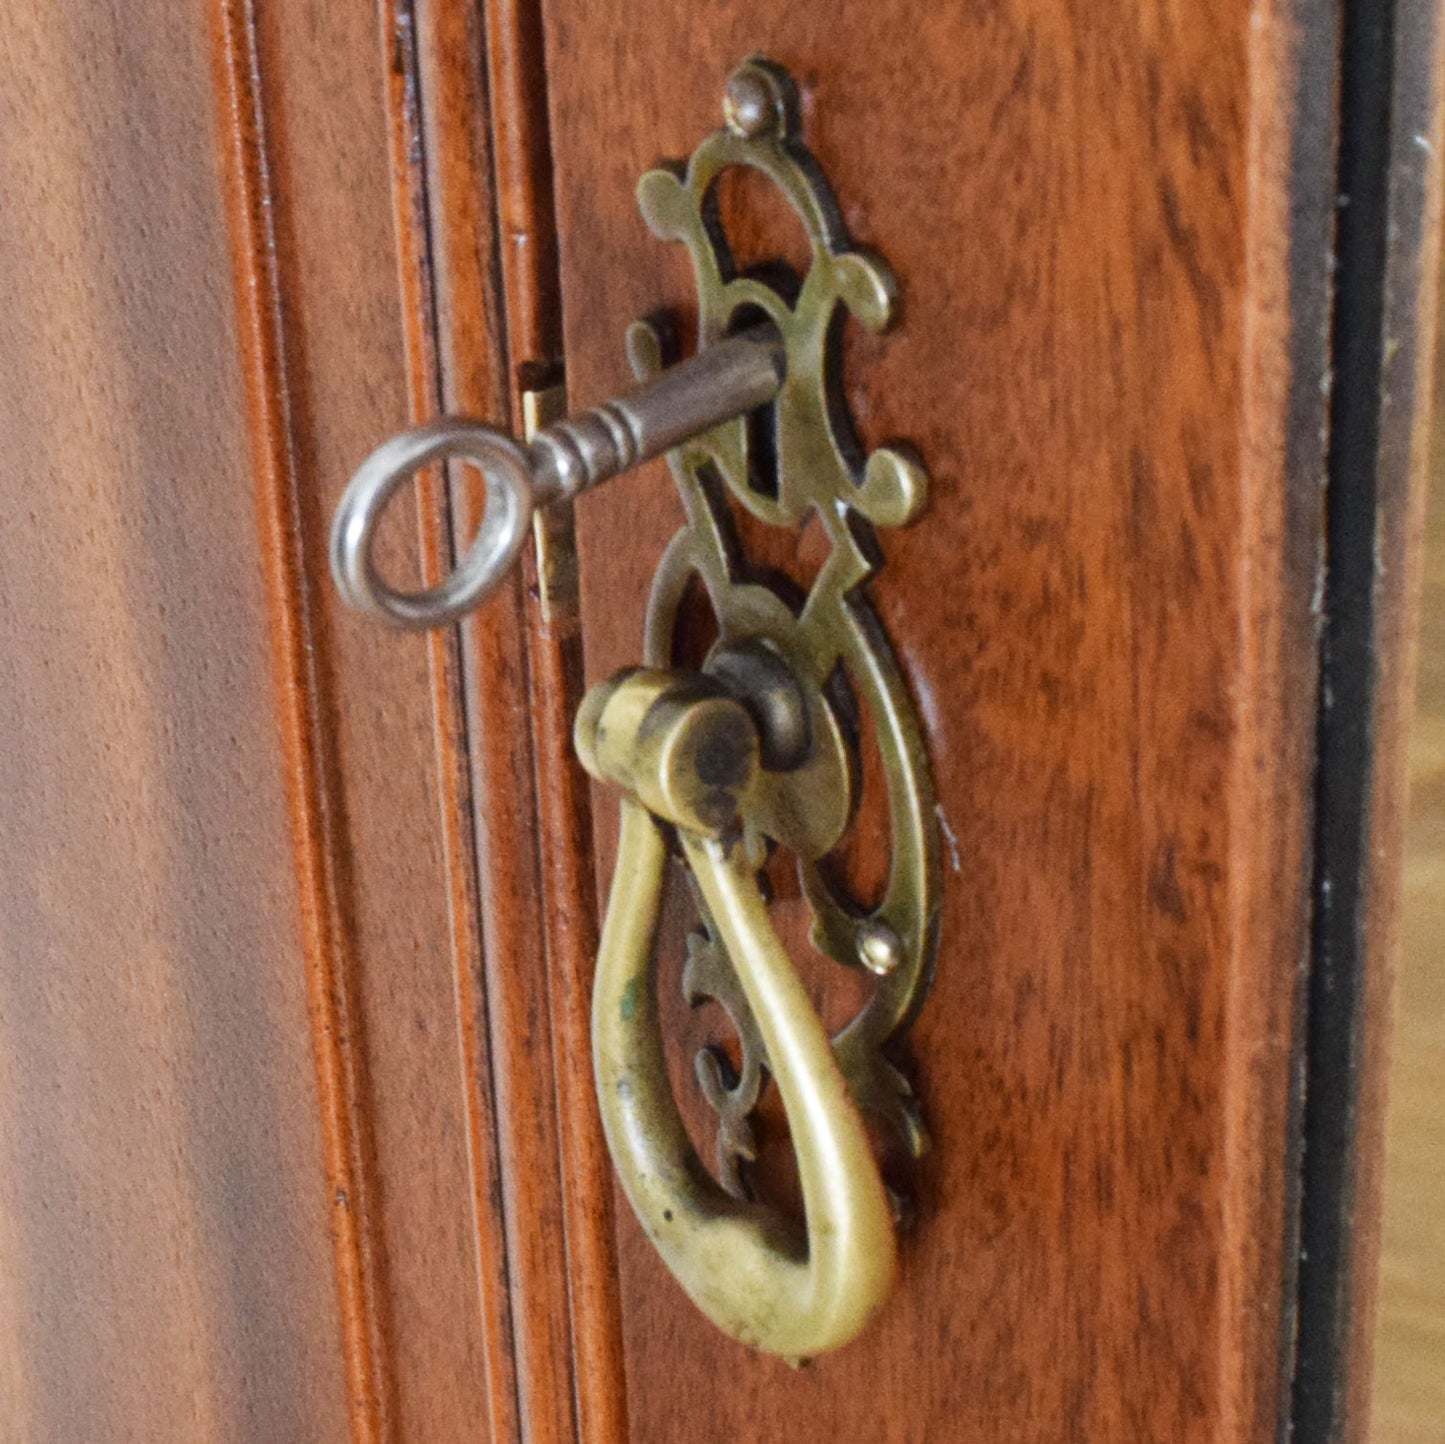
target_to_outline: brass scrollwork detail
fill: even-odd
[[[884,1052],[910,1024],[927,990],[938,945],[940,846],[931,781],[914,708],[881,624],[862,591],[881,558],[873,529],[911,522],[926,502],[927,473],[901,446],[861,453],[839,396],[838,320],[846,314],[875,332],[887,326],[897,305],[893,278],[881,259],[850,245],[829,187],[799,139],[794,87],[778,66],[753,58],[728,81],[724,127],[701,142],[684,171],[653,170],[639,184],[639,206],[655,234],[687,245],[697,278],[699,354],[748,327],[775,331],[786,363],[771,413],[776,490],[754,485],[749,418],[733,418],[681,443],[668,454],[687,522],[667,548],[655,578],[645,626],[644,668],[592,690],[577,721],[578,749],[590,772],[624,789],[623,829],[594,994],[594,1050],[605,1126],[627,1192],[650,1236],[693,1299],[726,1331],[771,1351],[799,1357],[846,1342],[878,1307],[892,1279],[896,1249],[888,1201],[861,1116],[876,1116],[916,1155],[927,1143],[913,1090]],[[682,975],[686,994],[720,1001],[738,1030],[743,1062],[732,1076],[709,1049],[697,1058],[699,1085],[719,1115],[718,1186],[698,1165],[668,1085],[653,986],[653,937],[670,839],[687,863],[703,917]],[[811,244],[810,264],[790,299],[757,274],[737,274],[712,206],[713,183],[732,166],[766,175],[800,217]],[[877,979],[867,1003],[835,1038],[828,1040],[773,929],[756,875],[771,844],[795,853],[814,945],[828,957]],[[858,789],[852,739],[839,681],[870,718],[887,784],[891,853],[882,899],[865,911],[834,886],[828,861],[849,827]],[[798,1159],[807,1237],[747,1195],[742,1166],[755,1150],[749,1119],[767,1076],[779,1087]],[[734,527],[734,505],[771,525],[795,528],[814,517],[830,543],[827,557],[800,605],[751,577]],[[684,597],[695,578],[707,595],[720,633],[699,674],[671,671]],[[640,379],[663,373],[662,338],[646,323],[635,324],[627,344]]]

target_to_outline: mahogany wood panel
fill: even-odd
[[[481,914],[458,646],[386,636],[342,614],[327,582],[325,531],[341,485],[373,441],[430,403],[432,301],[421,196],[414,20],[407,8],[334,12],[216,0],[207,30],[141,5],[120,18],[66,5],[6,21],[6,300],[6,608],[0,655],[7,677],[4,955],[3,1294],[0,1299],[5,1437],[521,1438],[481,973]],[[421,495],[422,565],[436,569],[448,538],[440,493]],[[555,1249],[561,1297],[531,1301],[566,1370],[565,1263]],[[389,539],[399,569],[417,546],[401,525]],[[490,193],[481,191],[477,245],[491,245]]]
[[[0,791],[0,1432],[7,1440],[343,1438],[347,1431],[345,1375],[322,1168],[323,1143],[306,1010],[307,895],[295,868],[288,808],[291,762],[278,737],[270,623],[244,385],[250,321],[234,304],[221,119],[204,10],[158,4],[21,3],[0,25],[0,257],[6,280],[0,295]]]
[[[488,1245],[505,1253],[512,1356],[509,1398],[492,1386],[493,1435],[547,1441],[573,1437],[575,1396],[570,1345],[563,1169],[555,1094],[543,896],[540,888],[526,642],[520,583],[515,580],[467,625],[457,671],[462,686],[452,751],[464,766],[479,881],[477,922],[485,945],[481,971],[464,979],[460,1004],[475,1055],[491,1052],[498,1173]],[[491,416],[505,426],[512,392],[502,294],[513,269],[504,245],[499,250],[495,195],[503,199],[511,224],[524,229],[531,202],[512,200],[504,165],[497,164],[500,192],[493,192],[483,15],[472,5],[421,6],[414,59],[418,126],[397,151],[411,174],[398,219],[409,311],[420,319],[409,338],[413,417],[419,420],[447,408]],[[450,497],[456,545],[474,531],[479,511],[474,487],[455,477]],[[453,547],[442,547],[426,573],[432,578],[450,561]],[[469,1063],[465,1074],[472,1089],[486,1085]],[[433,651],[453,645],[442,633],[432,638]],[[489,73],[493,82],[507,73],[501,61]],[[502,146],[502,159],[514,158],[517,147]]]
[[[7,441],[0,493],[0,1013],[0,1432],[11,1438],[971,1439],[1267,1437],[1286,1416],[1294,1299],[1299,982],[1307,938],[1336,79],[1334,10],[1257,3],[766,6],[747,0],[723,13],[581,0],[380,0],[376,7],[212,0],[209,25],[160,5],[21,4],[0,33],[0,429]],[[402,637],[346,614],[326,580],[326,525],[349,471],[382,435],[445,407],[517,423],[520,387],[557,376],[564,348],[577,404],[626,385],[620,337],[634,315],[693,302],[685,257],[648,236],[631,199],[638,174],[714,127],[727,70],[760,48],[803,80],[808,132],[856,230],[903,278],[905,323],[891,338],[850,337],[848,389],[867,438],[917,443],[936,477],[926,521],[884,541],[889,563],[873,591],[925,720],[951,858],[938,986],[911,1049],[936,1150],[922,1167],[900,1291],[865,1340],[796,1372],[722,1339],[683,1300],[612,1193],[591,1092],[586,1019],[596,928],[590,800],[566,745],[581,678],[637,660],[648,579],[680,515],[659,465],[581,505],[583,584],[532,568],[458,634]],[[1342,1277],[1340,1420],[1364,1421],[1374,1177],[1398,828],[1398,729],[1408,676],[1420,413],[1429,349],[1410,322],[1438,228],[1438,31],[1399,27],[1417,60],[1392,116],[1396,224],[1387,299],[1374,718],[1379,746],[1361,878],[1369,969],[1357,1058],[1366,1145],[1349,1200],[1365,1224]],[[435,578],[476,520],[474,491],[433,477],[385,540],[396,575]],[[752,193],[729,197],[729,222],[760,256],[794,244]],[[615,807],[602,801],[595,869],[607,881]],[[821,1006],[835,1012],[845,990],[810,964]],[[877,872],[882,845],[865,836],[854,862]]]
[[[30,104],[10,103],[25,151],[7,191],[23,199],[10,226],[11,272],[29,287],[13,301],[12,434],[42,465],[56,517],[37,506],[14,528],[24,602],[2,652],[22,701],[8,760],[33,779],[36,759],[96,726],[68,693],[90,693],[82,662],[41,650],[57,580],[97,571],[82,601],[106,625],[138,640],[110,663],[115,710],[146,698],[132,775],[151,790],[174,785],[197,814],[97,803],[107,825],[92,844],[125,859],[127,829],[155,831],[154,845],[129,850],[130,892],[154,892],[184,823],[211,851],[191,856],[175,924],[236,932],[229,968],[187,1011],[197,959],[178,952],[133,982],[141,1013],[116,1052],[159,1053],[173,1072],[177,1030],[231,1026],[153,1112],[181,1172],[210,1169],[227,1185],[228,1232],[198,1240],[209,1177],[142,1189],[133,1209],[128,1174],[78,1144],[64,1180],[29,1164],[43,1139],[90,1138],[89,1094],[67,1130],[17,1085],[7,1136],[15,1183],[6,1214],[5,1376],[31,1433],[59,1438],[80,1406],[104,1435],[176,1436],[168,1410],[190,1409],[207,1436],[615,1438],[623,1429],[612,1215],[586,1050],[586,973],[596,938],[585,834],[587,801],[565,752],[569,700],[578,667],[575,601],[516,588],[467,631],[428,639],[381,634],[340,609],[327,581],[325,530],[338,493],[356,462],[384,434],[447,403],[505,418],[522,369],[559,351],[538,17],[533,7],[388,3],[325,15],[310,8],[215,0],[209,32],[197,31],[138,118],[127,93],[169,53],[159,16],[84,32],[84,10],[24,19],[6,57],[15,98],[42,48],[53,57]],[[160,1220],[156,1238],[183,1266],[156,1265],[136,1307],[169,1290],[183,1299],[146,1323],[158,1336],[195,1314],[221,1338],[213,1350],[199,1328],[172,1391],[135,1388],[87,1332],[133,1321],[108,1294],[57,1349],[62,1316],[23,1306],[91,1268],[107,1288],[147,1261],[136,1209]],[[7,1075],[58,1076],[57,1101],[92,1079],[81,1063],[79,979],[63,974],[54,1001],[70,1031],[36,1027],[25,995],[8,1017]],[[96,768],[56,772],[49,790],[13,810],[19,849],[48,818],[58,848],[90,823],[90,800],[104,794]],[[387,538],[391,565],[430,577],[450,563],[450,500],[435,481],[419,490],[419,531],[395,524]],[[169,776],[167,755],[141,769],[143,744],[184,741],[175,766],[212,752],[229,767],[210,789]],[[285,939],[267,949],[265,986],[229,1021],[234,974],[250,934]],[[23,868],[9,897],[27,935],[7,957],[7,985],[55,940],[32,924]],[[166,675],[133,674],[157,650],[224,659],[228,686],[211,682],[216,666],[186,664],[169,716]],[[105,588],[90,551],[144,546],[140,579]],[[208,486],[185,493],[208,530],[175,520],[152,537],[149,517],[198,471]],[[257,1140],[288,1119],[266,1188],[251,1195]],[[247,1277],[239,1245],[296,1252],[299,1262]],[[221,1119],[243,1109],[234,1137],[193,1139],[226,1083]],[[131,1074],[98,1053],[91,1088],[127,1097]],[[121,1184],[108,1213],[84,1191],[58,1214],[49,1193]],[[115,505],[96,522],[74,500],[108,480]],[[112,1146],[162,1180],[131,1129]],[[66,416],[60,402],[78,375],[95,397]],[[553,1011],[547,966],[579,981]],[[139,1379],[159,1353],[139,1339],[130,1367]],[[546,798],[548,837],[539,850],[535,785]],[[202,1267],[243,1276],[224,1297]],[[465,531],[476,508],[461,488],[454,523]],[[258,777],[233,819],[235,776]],[[533,747],[533,694],[550,710]],[[85,206],[100,185],[116,213]],[[66,118],[57,137],[46,130],[47,107]],[[545,909],[541,868],[562,911]]]
[[[609,1172],[591,1081],[587,1015],[597,928],[588,845],[587,792],[570,750],[570,719],[581,679],[574,571],[564,565],[550,574],[545,602],[530,559],[522,578],[468,623],[460,662],[465,724],[450,728],[449,749],[467,745],[474,832],[481,870],[479,926],[486,943],[484,976],[464,982],[461,1009],[488,1036],[497,1101],[495,1249],[505,1242],[513,1359],[508,1379],[494,1369],[491,1398],[493,1437],[617,1439],[626,1428]],[[413,414],[419,418],[444,408],[519,424],[521,390],[558,381],[560,337],[540,16],[533,5],[442,0],[415,8],[414,75],[402,87],[415,111],[415,127],[395,129],[406,309],[422,321],[409,331]],[[462,477],[451,490],[454,547],[476,524],[478,497]],[[570,543],[564,519],[551,528],[554,556],[566,556]]]
[[[717,117],[728,70],[755,49],[786,63],[803,84],[807,139],[837,188],[854,235],[889,259],[903,284],[904,323],[892,337],[850,337],[848,393],[869,442],[900,436],[916,443],[935,477],[930,512],[911,532],[885,537],[886,567],[871,589],[922,713],[951,849],[937,985],[913,1037],[914,1071],[933,1136],[897,1293],[864,1339],[797,1372],[721,1338],[681,1296],[621,1204],[620,1251],[632,1439],[1201,1439],[1270,1437],[1288,1407],[1297,991],[1307,942],[1310,812],[1333,185],[1335,22],[1327,12],[1230,0],[1191,5],[765,5],[751,0],[723,9],[544,0],[569,383],[577,405],[626,385],[621,339],[628,321],[665,303],[688,315],[694,297],[685,255],[652,239],[634,210],[635,179],[661,157],[684,157]],[[579,503],[586,671],[593,679],[638,659],[647,583],[680,514],[657,466]],[[599,799],[598,874],[609,873],[614,806]],[[789,239],[753,220],[752,253],[784,252]]]
[[[337,975],[358,1001],[328,998],[338,1028],[356,1011],[352,1065],[336,1126],[362,1132],[375,1198],[356,1265],[378,1275],[346,1337],[348,1359],[372,1350],[374,1379],[361,1383],[352,1427],[385,1435],[545,1439],[617,1437],[622,1428],[622,1371],[606,1167],[590,1084],[585,1021],[596,912],[580,847],[586,798],[564,753],[573,631],[540,616],[535,591],[515,585],[457,635],[404,639],[342,614],[324,580],[324,525],[347,470],[396,423],[383,410],[357,411],[379,386],[416,421],[447,407],[505,419],[520,380],[557,354],[557,308],[536,13],[528,7],[384,3],[377,34],[360,14],[318,28],[299,13],[262,11],[259,91],[270,140],[282,352],[277,376],[295,436],[301,586],[290,607],[310,609],[321,711],[317,746],[332,760],[332,839],[350,953]],[[434,480],[420,488],[420,578],[434,579],[475,523],[476,498],[459,478],[448,495]],[[416,977],[397,978],[385,929],[415,929]],[[363,706],[412,718],[406,737],[375,735]],[[402,859],[409,871],[439,866],[445,893],[395,869]],[[548,969],[580,980],[555,1002]],[[418,1010],[418,1037],[397,1016],[402,995]],[[397,528],[393,562],[404,576],[410,544]],[[530,722],[537,704],[547,712],[535,747]],[[430,706],[436,760],[422,746]],[[545,799],[546,837],[539,839],[538,784]],[[370,326],[359,335],[355,307],[364,300]],[[376,830],[400,822],[411,829],[400,839]],[[331,1020],[316,1037],[324,1060]],[[432,818],[418,804],[435,788]]]
[[[327,580],[326,537],[331,511],[352,469],[381,436],[406,424],[427,404],[436,364],[430,344],[432,298],[421,194],[415,20],[408,6],[325,10],[296,6],[258,6],[258,91],[267,140],[283,369],[271,382],[283,395],[295,474],[299,590],[286,604],[308,612],[317,747],[325,761],[327,786],[317,801],[329,825],[341,932],[336,991],[324,998],[315,1018],[317,1053],[324,1060],[334,1031],[358,1060],[332,1125],[360,1135],[366,1255],[374,1272],[363,1315],[348,1318],[342,1349],[351,1361],[367,1345],[375,1355],[370,1378],[353,1398],[352,1432],[359,1437],[518,1438],[511,1309],[481,973],[481,903],[456,639],[387,635],[344,610]],[[399,578],[435,572],[449,544],[443,496],[434,485],[419,492],[420,534],[400,521],[390,530],[388,564]]]
[[[576,546],[571,512],[558,510],[537,523],[537,548],[524,559],[530,729],[535,776],[538,886],[542,898],[555,1096],[558,1120],[577,1437],[584,1440],[620,1439],[626,1431],[626,1397],[610,1167],[592,1079],[590,1037],[591,981],[600,927],[591,858],[591,791],[571,747],[571,720],[583,690]],[[490,119],[499,206],[501,270],[506,302],[508,351],[512,362],[513,416],[521,414],[521,389],[553,385],[557,410],[566,405],[547,90],[541,9],[535,0],[493,0],[486,6]],[[475,330],[465,324],[467,312],[441,305],[455,356],[477,346]],[[479,674],[475,683],[484,695],[491,681]]]

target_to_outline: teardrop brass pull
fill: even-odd
[[[694,675],[638,670],[592,691],[576,722],[576,749],[593,775],[624,789],[620,843],[594,987],[593,1022],[594,1063],[602,1115],[613,1158],[638,1218],[683,1288],[721,1329],[748,1343],[797,1358],[818,1353],[851,1339],[886,1297],[896,1269],[890,1208],[863,1122],[819,1019],[770,922],[742,821],[758,802],[763,747],[747,705]],[[668,855],[662,824],[672,824],[706,911],[752,1011],[789,1119],[805,1210],[806,1236],[798,1236],[769,1208],[729,1197],[699,1166],[669,1084],[652,975],[654,937]]]
[[[937,949],[940,879],[938,824],[926,758],[909,693],[863,588],[881,561],[874,529],[909,523],[922,511],[929,480],[916,458],[898,446],[861,454],[840,392],[839,321],[845,313],[876,332],[892,320],[896,287],[881,259],[850,246],[830,189],[799,140],[795,91],[781,68],[754,57],[729,79],[723,127],[702,141],[684,171],[659,170],[642,177],[638,201],[653,232],[689,247],[699,290],[697,355],[665,371],[659,335],[637,322],[627,340],[640,391],[543,431],[526,448],[472,421],[444,421],[382,446],[355,476],[333,527],[333,572],[351,603],[402,626],[441,625],[476,605],[516,557],[533,507],[558,503],[665,448],[687,519],[658,564],[648,610],[642,665],[590,690],[576,719],[575,745],[590,774],[621,791],[621,834],[593,992],[593,1049],[600,1108],[612,1155],[633,1208],[668,1267],[699,1307],[729,1335],[794,1359],[845,1344],[883,1304],[897,1269],[891,1205],[864,1116],[916,1156],[927,1143],[912,1088],[888,1056],[924,1001]],[[481,466],[488,486],[488,512],[474,548],[442,586],[414,596],[389,590],[371,565],[370,542],[385,502],[419,465],[451,454]],[[741,1061],[727,1069],[712,1049],[697,1056],[698,1085],[720,1118],[714,1171],[696,1156],[670,1085],[654,975],[657,925],[667,870],[675,855],[691,878],[701,920],[682,975],[688,1000],[721,1002],[739,1032]],[[713,203],[713,182],[733,166],[755,170],[777,186],[803,223],[812,248],[807,273],[777,289],[759,274],[735,274]],[[817,952],[872,979],[866,1003],[831,1041],[775,931],[758,874],[773,849],[793,854]],[[829,865],[857,810],[865,738],[876,751],[887,796],[888,876],[879,899],[865,908],[841,892]],[[777,1085],[796,1158],[804,1213],[800,1224],[751,1197],[747,1169],[755,1150],[750,1118],[768,1077]],[[811,519],[828,552],[804,599],[788,598],[749,569],[736,522],[742,511],[763,524],[797,529]],[[692,671],[675,669],[680,611],[692,585],[699,583],[716,617],[719,639]]]

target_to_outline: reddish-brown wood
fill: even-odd
[[[247,386],[269,347],[266,291],[234,304],[227,198],[250,210],[233,163],[250,150],[242,35],[217,72],[203,8],[24,3],[8,8],[0,40],[1,250],[7,282],[0,297],[0,527],[3,822],[0,826],[0,1434],[9,1440],[345,1437],[348,1395],[365,1386],[343,1356],[323,1157],[346,1169],[345,1147],[328,1149],[307,1020],[307,983],[331,962],[321,842],[292,834],[297,795],[310,791],[304,709],[276,699],[269,590],[285,567],[287,466],[271,432],[254,446]]]
[[[150,0],[118,12],[22,0],[0,36],[0,434],[0,692],[0,1287],[0,1433],[9,1438],[921,1440],[1271,1438],[1289,1407],[1300,981],[1307,935],[1337,61],[1334,20],[1276,0],[1122,6],[736,5],[723,12],[598,0],[382,0],[374,7],[211,0],[208,24]],[[326,528],[351,469],[387,433],[446,408],[518,426],[520,390],[567,373],[574,406],[625,388],[624,327],[660,304],[692,308],[687,258],[649,237],[632,200],[637,176],[714,127],[728,69],[762,48],[803,83],[807,134],[855,229],[901,276],[904,324],[889,338],[849,337],[848,390],[867,439],[916,443],[936,478],[926,520],[883,541],[888,563],[872,590],[924,719],[949,849],[940,977],[910,1050],[936,1149],[921,1167],[899,1291],[859,1344],[796,1372],[723,1339],[683,1300],[613,1191],[590,1082],[589,991],[616,806],[601,797],[599,843],[568,735],[583,676],[637,661],[647,584],[679,516],[661,465],[583,500],[579,597],[566,520],[553,519],[560,567],[539,580],[535,564],[459,632],[408,638],[347,614],[327,580]],[[1342,1282],[1343,1419],[1358,1438],[1367,1410],[1377,1150],[1414,579],[1432,248],[1439,235],[1439,30],[1400,28],[1418,53],[1394,114],[1395,195],[1379,494],[1375,749],[1364,895],[1356,1248]],[[477,521],[470,481],[432,477],[387,529],[385,565],[400,578],[435,579]],[[662,972],[676,1083],[704,1140],[690,1051],[716,1022],[681,1005],[674,935]],[[728,191],[724,211],[750,256],[796,255],[797,231],[752,187]],[[837,1017],[852,995],[805,957],[821,1008]],[[876,878],[883,849],[865,835],[849,864]],[[802,944],[797,902],[780,896],[785,931]]]
[[[327,796],[331,785],[317,711],[318,692],[298,524],[296,481],[269,194],[268,159],[259,93],[253,9],[248,0],[231,0],[216,6],[214,44],[224,143],[230,141],[225,178],[230,206],[231,237],[260,525],[260,551],[266,566],[280,717],[305,945],[312,1033],[353,1434],[361,1439],[378,1439],[388,1410],[389,1386],[379,1287],[379,1250],[374,1217],[374,1147],[368,1113],[355,1102],[366,1095],[365,1062],[356,1021],[355,984],[336,888],[338,836]]]
[[[1226,1438],[1268,1436],[1285,1402],[1291,1275],[1287,1247],[1295,992],[1306,941],[1315,621],[1333,166],[1333,32],[1239,1],[1087,11],[1031,2],[997,10],[900,4],[837,12],[746,3],[721,13],[548,0],[545,8],[568,363],[574,403],[590,403],[626,383],[619,339],[634,315],[693,302],[686,257],[652,240],[634,210],[635,178],[661,156],[682,156],[717,121],[720,87],[733,63],[762,49],[803,81],[807,134],[859,238],[890,260],[904,287],[904,323],[891,338],[850,337],[849,391],[868,438],[908,437],[929,461],[936,484],[927,518],[884,542],[889,562],[872,590],[921,708],[956,866],[948,874],[939,981],[913,1036],[914,1068],[935,1138],[896,1296],[863,1341],[798,1373],[720,1338],[685,1301],[627,1216],[620,1238],[632,1438]],[[588,675],[636,662],[648,579],[679,516],[656,466],[579,503]],[[601,804],[600,873],[609,869],[611,801]]]
[[[426,255],[409,203],[416,120],[406,15],[355,9],[322,16],[297,6],[259,10],[257,87],[267,140],[269,195],[280,306],[284,399],[295,469],[303,590],[281,605],[309,607],[319,738],[332,781],[317,805],[332,818],[340,843],[335,875],[355,1003],[344,1040],[367,1064],[343,1100],[350,1127],[374,1138],[374,1206],[367,1241],[379,1272],[369,1316],[337,1342],[354,1359],[360,1326],[377,1339],[374,1396],[353,1397],[352,1433],[423,1438],[517,1437],[503,1233],[482,1017],[458,1005],[458,986],[473,1004],[481,951],[469,781],[453,651],[442,641],[378,635],[342,608],[327,579],[326,531],[340,488],[378,434],[405,424],[425,384],[428,288],[417,279]],[[438,493],[422,493],[422,567],[436,569],[446,531]],[[320,1011],[315,1043],[322,1057],[338,1019]],[[391,538],[390,562],[404,575],[407,546],[401,527]]]
[[[563,1203],[564,1179],[555,1094],[543,899],[539,885],[525,624],[515,581],[467,624],[462,663],[466,738],[480,867],[480,931],[485,943],[482,971],[463,980],[460,1009],[492,1054],[501,1209],[491,1220],[494,1250],[505,1243],[512,1334],[515,1434],[522,1439],[559,1440],[574,1436],[574,1407]],[[465,39],[479,36],[481,17],[471,5],[427,6],[418,38],[418,131],[396,154],[414,169],[406,221],[430,229],[412,245],[420,285],[411,300],[429,334],[412,345],[416,418],[448,409],[506,420],[511,390],[501,298],[493,294],[498,264],[488,168],[486,87],[479,47]],[[459,484],[451,494],[457,538],[469,537],[479,519],[476,493]],[[516,189],[503,174],[501,195]],[[488,1083],[467,1070],[473,1088]],[[512,210],[526,216],[526,199]]]
[[[543,885],[551,906],[547,932],[558,1092],[566,1170],[564,1181],[572,1331],[578,1401],[578,1439],[601,1443],[626,1437],[628,1416],[620,1297],[614,1250],[615,1213],[612,1176],[592,1080],[590,1031],[591,989],[599,931],[592,854],[592,821],[589,791],[571,748],[571,720],[582,691],[581,637],[577,619],[575,570],[553,590],[547,608],[534,593],[531,609],[532,704],[536,753]],[[558,545],[570,546],[570,527]]]
[[[548,903],[544,917],[556,1101],[563,1159],[562,1180],[577,1436],[580,1440],[620,1440],[627,1431],[627,1411],[619,1288],[614,1253],[614,1215],[611,1173],[592,1080],[590,1034],[591,986],[599,929],[593,869],[590,792],[571,746],[571,718],[582,697],[583,681],[575,538],[570,513],[555,513],[538,525],[548,553],[525,559],[529,671],[528,708],[532,730],[537,803],[539,890]],[[502,267],[515,388],[513,415],[520,415],[520,389],[549,383],[560,388],[557,406],[565,408],[557,250],[541,7],[537,0],[492,0],[486,7],[492,130],[499,191]]]
[[[489,855],[518,859],[482,928],[490,946],[487,992],[505,1008],[494,1050],[510,1073],[502,1085],[521,1106],[502,1125],[518,1349],[518,1389],[529,1437],[618,1438],[625,1430],[625,1403],[608,1166],[591,1083],[588,1009],[597,927],[588,845],[587,793],[570,750],[570,717],[580,691],[574,572],[564,564],[552,577],[546,607],[530,562],[520,591],[483,611],[474,640],[468,694],[478,779],[477,808]],[[560,346],[545,96],[538,12],[532,5],[446,3],[418,7],[419,92],[436,295],[441,394],[448,409],[500,418],[521,416],[520,391],[554,376]],[[475,494],[455,495],[459,536],[475,525]],[[480,211],[491,185],[490,163],[499,200],[495,228]],[[535,777],[536,804],[516,771],[530,755]],[[489,291],[499,268],[505,303],[505,326]],[[564,526],[554,530],[554,551],[571,546]],[[514,613],[516,595],[526,598],[521,633]],[[486,28],[485,71],[476,38]],[[536,1018],[545,1019],[547,1035],[535,1036]]]
[[[483,1332],[486,1346],[487,1435],[495,1441],[520,1438],[517,1374],[502,1197],[502,1167],[487,1035],[488,1008],[482,993],[482,909],[465,709],[461,693],[463,663],[459,635],[451,628],[429,634],[428,645],[439,761],[445,788],[441,822],[451,887],[450,917],[462,1059],[461,1082],[473,1189],[473,1218]],[[398,277],[403,299],[410,417],[419,423],[439,411],[433,248],[428,203],[416,17],[412,5],[387,1],[380,8],[383,65],[386,71]],[[431,586],[451,567],[453,555],[448,499],[434,472],[420,481],[417,493],[421,579]],[[467,226],[481,255],[489,255],[492,241],[490,176],[478,169],[466,194],[443,196],[458,224]],[[478,357],[483,393],[498,394],[500,370],[495,343]],[[479,310],[495,342],[494,298],[484,293]]]

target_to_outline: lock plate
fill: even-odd
[[[833,1041],[835,1055],[858,1106],[882,1121],[913,1156],[925,1150],[926,1137],[914,1090],[886,1054],[911,1022],[928,989],[938,945],[940,842],[932,785],[914,707],[887,638],[862,589],[881,563],[873,529],[903,525],[920,514],[929,482],[919,459],[897,445],[862,454],[841,396],[840,320],[846,315],[876,332],[895,316],[898,288],[882,259],[850,245],[832,191],[798,137],[797,95],[785,70],[755,57],[734,71],[725,95],[725,126],[701,142],[685,169],[652,170],[638,184],[639,207],[655,235],[687,246],[697,281],[699,348],[717,344],[759,313],[778,331],[786,357],[785,377],[771,409],[776,495],[752,485],[749,418],[727,421],[675,448],[668,456],[688,522],[668,547],[653,583],[643,653],[650,668],[670,666],[684,597],[693,578],[702,582],[721,633],[714,656],[761,641],[782,659],[811,699],[824,729],[839,730],[839,684],[869,716],[887,786],[891,865],[881,901],[865,911],[835,885],[825,856],[856,797],[856,779],[810,827],[801,823],[797,792],[775,798],[771,818],[753,813],[751,827],[796,851],[801,888],[813,915],[812,942],[827,957],[876,977],[870,999]],[[744,1055],[731,1087],[710,1050],[696,1060],[704,1093],[719,1115],[718,1171],[729,1192],[746,1195],[742,1164],[755,1150],[749,1123],[770,1064],[715,927],[693,938],[683,981],[689,1000],[722,1002],[737,1029]],[[779,189],[803,224],[810,244],[810,265],[791,301],[757,274],[737,274],[712,202],[713,183],[730,166],[756,169]],[[773,526],[798,528],[813,517],[827,536],[830,551],[800,607],[752,579],[730,510],[734,504]],[[640,380],[663,370],[663,337],[651,322],[637,322],[628,333],[628,354]]]

